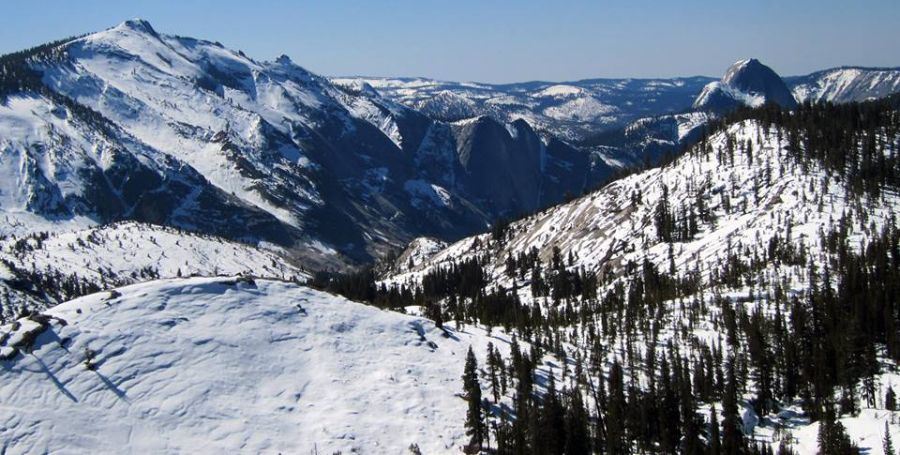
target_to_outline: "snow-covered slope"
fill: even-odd
[[[0,234],[68,230],[125,219],[162,224],[249,241],[267,241],[304,254],[312,267],[324,268],[368,260],[421,234],[454,239],[477,231],[500,216],[510,216],[560,201],[559,195],[583,191],[585,171],[572,147],[530,131],[528,140],[516,142],[507,134],[510,158],[532,153],[517,146],[557,143],[531,161],[561,163],[548,175],[519,176],[546,190],[535,200],[502,199],[508,195],[482,193],[484,178],[474,178],[458,157],[464,148],[488,149],[481,141],[497,141],[495,136],[455,134],[457,129],[382,96],[367,84],[351,82],[335,85],[282,57],[273,62],[261,62],[212,42],[159,33],[143,20],[132,20],[100,32],[2,57],[0,90],[0,209],[7,222]],[[426,198],[409,188],[434,188],[446,197]],[[489,178],[512,178],[507,163],[501,163]]]
[[[453,120],[488,115],[505,122],[523,119],[543,133],[551,134],[566,140],[577,141],[585,139],[601,131],[624,124],[636,118],[681,112],[689,108],[694,97],[711,78],[695,77],[664,79],[594,79],[560,83],[546,82],[528,82],[509,84],[492,84],[440,81],[423,78],[376,78],[354,77],[350,78],[333,78],[337,82],[365,81],[385,96],[435,118]]]
[[[799,101],[844,103],[855,101],[862,101],[884,97],[900,91],[900,68],[882,68],[842,67],[820,71],[804,76],[791,77],[785,78],[785,82],[790,86],[794,96]]]
[[[0,362],[4,370],[0,393],[5,399],[0,411],[0,448],[4,453],[69,452],[119,452],[125,447],[134,452],[273,453],[405,453],[411,444],[417,444],[424,453],[456,453],[467,440],[463,427],[466,402],[459,397],[465,352],[471,346],[483,363],[488,341],[508,356],[508,339],[495,331],[493,337],[474,327],[461,331],[436,329],[430,321],[372,308],[300,286],[276,281],[192,278],[140,284],[67,302],[48,311],[43,321],[47,328],[31,342],[26,334],[40,332],[40,323],[27,319],[4,327],[3,355],[14,357]]]
[[[667,351],[694,352],[699,343],[715,344],[727,352],[735,352],[718,318],[727,308],[738,307],[743,315],[757,311],[789,313],[776,296],[803,296],[829,278],[828,264],[835,264],[835,254],[827,246],[834,232],[846,233],[848,250],[857,252],[897,223],[900,197],[895,186],[886,185],[877,195],[854,189],[844,177],[816,159],[800,159],[789,145],[791,133],[784,128],[757,120],[743,120],[724,127],[666,166],[630,175],[586,196],[512,223],[504,232],[478,235],[452,244],[413,265],[398,262],[383,282],[389,286],[419,286],[428,273],[473,259],[483,265],[485,292],[512,293],[525,304],[537,306],[548,314],[582,304],[582,321],[573,332],[582,334],[586,318],[609,346],[607,361],[624,361],[635,346],[641,346],[634,358],[642,359]],[[766,415],[757,415],[752,406],[755,395],[742,395],[744,428],[748,436],[775,449],[783,439],[801,454],[816,454],[818,423],[811,423],[798,403],[782,402]],[[550,294],[534,295],[534,270],[517,268],[532,252],[543,266],[543,279],[550,282],[560,275],[547,265],[558,262],[569,274],[593,273],[597,280],[598,299],[556,298]],[[845,414],[841,419],[853,441],[871,453],[879,453],[885,422],[893,419],[878,401],[857,403],[862,412]],[[645,285],[648,293],[660,291],[641,280],[651,269],[664,278],[687,284],[684,293],[663,302],[647,316],[654,328],[633,325],[632,312],[649,311],[644,307],[627,306],[636,293],[639,302]],[[878,394],[900,381],[896,364],[886,360],[880,372],[872,379]],[[878,138],[886,157],[900,151],[900,137],[894,127],[884,129]],[[665,241],[659,220],[667,224],[674,217],[679,227],[696,226],[696,231]],[[581,348],[596,353],[595,339],[574,335]],[[409,253],[421,256],[421,248],[414,244]],[[729,280],[728,273],[737,273],[741,279]],[[900,430],[893,424],[889,428],[895,436]],[[639,383],[647,378],[637,373]]]
[[[742,245],[766,245],[772,237],[802,242],[812,251],[819,250],[821,233],[832,228],[836,219],[847,213],[856,213],[849,220],[854,244],[891,222],[900,207],[900,196],[888,190],[880,198],[862,198],[865,208],[861,213],[859,198],[851,194],[845,184],[819,165],[797,162],[787,150],[786,135],[752,120],[732,125],[667,166],[635,174],[614,182],[596,192],[513,223],[510,227],[509,239],[496,252],[497,242],[490,242],[490,233],[459,241],[434,254],[411,273],[404,273],[391,278],[395,282],[413,280],[429,269],[447,262],[491,252],[493,272],[497,283],[504,284],[503,263],[509,254],[526,253],[536,247],[542,260],[549,261],[554,247],[575,255],[572,267],[618,274],[628,261],[640,262],[646,257],[662,270],[669,270],[669,245],[658,238],[654,217],[664,191],[673,211],[695,207],[698,196],[702,198],[711,222],[701,223],[698,234],[689,241],[677,243],[671,253],[677,269],[686,263],[697,264],[704,274]],[[733,162],[727,159],[729,143],[733,151]]]
[[[711,116],[704,112],[689,112],[685,113],[642,118],[629,123],[623,128],[609,131],[581,145],[594,156],[611,166],[619,168],[633,168],[648,164],[657,164],[660,159],[668,154],[674,155],[700,138]]]
[[[262,277],[304,281],[309,275],[291,262],[290,255],[271,244],[267,250],[214,237],[195,234],[161,226],[125,222],[77,231],[46,235],[35,235],[7,238],[0,243],[0,318],[9,320],[23,307],[33,310],[39,310],[72,296],[87,292],[158,278],[173,278],[179,276],[214,276],[243,274]]]

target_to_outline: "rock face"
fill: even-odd
[[[567,194],[577,194],[609,173],[608,165],[591,165],[585,154],[548,135],[540,136],[524,120],[508,124],[484,118],[468,123],[444,123],[381,96],[371,85],[350,80],[338,84],[309,72],[282,56],[274,62],[260,62],[212,42],[158,33],[146,21],[132,20],[101,32],[2,57],[0,91],[0,215],[7,220],[0,235],[79,229],[116,220],[150,222],[247,241],[275,243],[309,260],[311,267],[329,267],[369,260],[424,234],[450,240],[480,231],[501,217],[512,217],[558,202]]]
[[[711,83],[706,86],[695,101],[693,107],[698,110],[717,112],[724,112],[740,106],[756,107],[768,103],[775,103],[785,107],[794,107],[797,103],[784,81],[772,69],[755,59],[745,59],[737,62],[728,69],[720,81]]]

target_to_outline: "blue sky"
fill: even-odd
[[[755,56],[785,76],[841,65],[900,66],[900,1],[894,0],[762,0],[728,1],[685,0],[677,1],[526,0],[508,1],[482,0],[313,1],[243,0],[146,0],[46,0],[10,2],[0,18],[0,54],[71,35],[100,30],[132,17],[146,18],[160,32],[216,40],[258,59],[272,59],[283,53],[312,71],[330,75],[423,76],[452,80],[503,82],[531,80],[570,80],[594,77],[661,77],[701,74],[719,77],[734,60]]]

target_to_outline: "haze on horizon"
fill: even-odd
[[[408,76],[500,83],[533,80],[559,81],[606,77],[663,77],[705,75],[719,77],[733,61],[747,57],[758,58],[782,75],[797,75],[831,67],[849,65],[887,67],[900,66],[900,3],[895,0],[867,0],[855,2],[832,0],[783,2],[764,0],[739,3],[691,0],[681,2],[560,0],[553,5],[537,0],[502,2],[467,0],[437,3],[412,0],[356,2],[345,0],[314,2],[217,0],[136,2],[50,0],[42,2],[18,3],[0,18],[0,53],[7,53],[60,38],[105,29],[132,17],[147,19],[159,32],[219,41],[230,48],[242,50],[255,59],[271,60],[284,53],[306,68],[323,75]]]

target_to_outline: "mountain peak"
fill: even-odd
[[[703,90],[694,103],[694,107],[698,109],[716,111],[727,111],[741,105],[758,106],[767,103],[775,103],[785,107],[796,107],[796,101],[791,92],[778,74],[755,58],[746,58],[738,61],[731,65],[721,80],[710,84]]]
[[[143,19],[139,18],[134,18],[125,21],[114,28],[118,29],[122,29],[136,31],[136,32],[149,34],[157,37],[157,33],[149,22]]]

